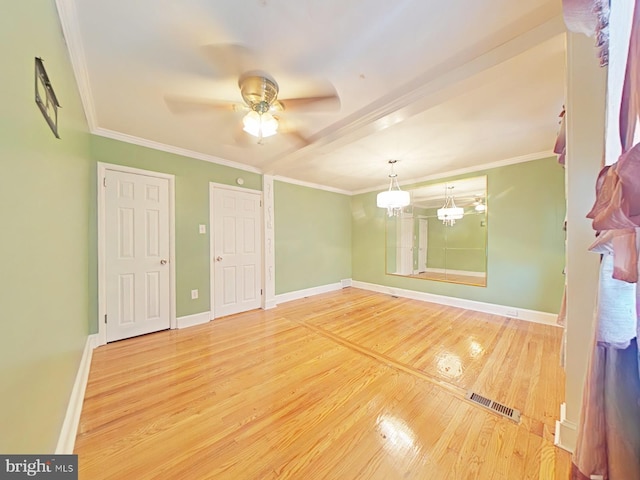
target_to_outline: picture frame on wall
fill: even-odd
[[[60,138],[58,131],[58,110],[60,106],[48,76],[41,58],[35,56],[35,101],[56,138]]]

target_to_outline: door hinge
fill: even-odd
[[[103,177],[103,185],[104,187],[108,186],[106,184],[106,177]]]
[[[104,322],[106,325],[107,321],[107,314],[105,314],[104,317]]]
[[[260,293],[262,296],[263,292],[263,289],[261,289]]]

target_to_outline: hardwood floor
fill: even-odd
[[[167,331],[110,344],[95,350],[76,444],[81,479],[234,479],[291,479],[548,480],[569,478],[570,455],[552,445],[555,422],[564,393],[564,377],[558,361],[561,330],[557,328],[350,288],[285,304],[268,311],[255,311],[218,319],[208,324],[181,330]],[[465,400],[468,388],[522,412],[522,421],[518,424]]]

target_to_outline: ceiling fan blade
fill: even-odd
[[[238,77],[246,71],[251,69],[252,60],[254,56],[250,49],[240,44],[212,44],[202,47],[203,54],[209,61],[220,76],[229,76]]]
[[[311,141],[303,134],[298,130],[284,130],[280,133],[285,136],[298,146],[299,148],[305,147],[311,144]]]
[[[278,101],[282,106],[284,111],[307,111],[311,112],[318,111],[338,111],[342,105],[337,94],[331,94],[329,95],[308,97],[284,99],[279,99]]]
[[[177,114],[192,114],[218,112],[228,112],[243,111],[247,108],[242,104],[236,102],[210,99],[192,97],[179,95],[165,95],[165,102],[172,113]]]
[[[312,143],[307,136],[304,135],[299,129],[294,126],[292,122],[285,119],[279,117],[278,119],[279,123],[278,134],[283,136],[287,138],[290,142],[294,144],[299,148],[306,147]]]

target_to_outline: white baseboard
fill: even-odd
[[[485,277],[487,273],[483,272],[471,271],[459,270],[455,270],[439,268],[427,268],[423,271],[430,273],[448,274],[457,275],[469,276],[478,277]]]
[[[211,313],[209,311],[180,317],[177,318],[177,329],[185,328],[201,324],[208,323],[211,319]]]
[[[342,289],[343,288],[352,287],[352,279],[350,278],[347,279],[343,279],[340,281]]]
[[[277,307],[277,303],[275,298],[266,301],[263,308],[265,310],[273,309],[273,308]]]
[[[307,297],[342,289],[344,280],[340,282],[334,283],[310,288],[296,291],[289,292],[282,294],[276,295],[275,299],[277,304],[291,301],[301,299]]]
[[[99,345],[98,334],[88,335],[71,393],[55,452],[55,454],[72,454],[74,447],[84,399],[90,369],[93,350]]]
[[[560,407],[560,420],[556,421],[554,444],[570,453],[573,453],[575,449],[577,441],[577,425],[574,423],[566,419],[566,404],[562,403]]]
[[[494,314],[542,324],[557,326],[557,315],[552,313],[542,312],[503,305],[493,304],[460,298],[452,297],[404,289],[357,281],[352,281],[353,287],[401,297],[457,307],[480,312]]]

